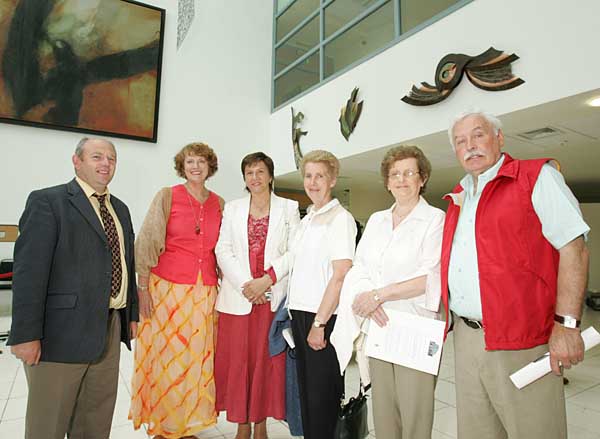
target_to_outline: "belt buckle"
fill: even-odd
[[[483,327],[482,323],[476,320],[472,320],[461,316],[461,318],[465,323],[467,326],[473,329],[483,329]]]

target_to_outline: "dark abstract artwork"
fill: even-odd
[[[163,9],[127,0],[0,0],[0,122],[121,137],[156,142],[165,13]]]
[[[425,106],[435,104],[446,99],[460,82],[465,73],[470,82],[478,88],[488,91],[499,91],[513,88],[525,83],[522,79],[512,74],[511,63],[520,58],[514,54],[509,55],[490,46],[488,50],[476,56],[472,56],[461,54],[449,54],[442,58],[436,67],[435,86],[423,81],[419,87],[413,85],[409,94],[403,97],[402,101],[415,106]]]

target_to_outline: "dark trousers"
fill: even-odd
[[[329,340],[337,316],[332,316],[325,327],[325,337],[327,344],[325,349],[317,351],[308,346],[307,338],[315,317],[314,313],[292,310],[292,330],[296,349],[296,361],[303,429],[305,439],[332,439],[340,407],[340,402],[344,389],[344,379],[341,374],[335,350]]]

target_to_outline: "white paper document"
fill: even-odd
[[[282,332],[283,337],[291,349],[295,349],[295,343],[293,337],[291,328],[284,328]]]
[[[551,369],[549,353],[547,353],[530,363],[511,375],[510,378],[514,384],[519,390],[531,383],[551,372]],[[600,334],[592,327],[590,327],[581,333],[586,351],[600,344]]]
[[[384,309],[390,320],[382,329],[374,322],[370,322],[366,344],[366,355],[375,358],[425,372],[434,375],[438,374],[443,342],[445,322],[391,309]]]

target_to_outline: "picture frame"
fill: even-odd
[[[133,0],[97,0],[84,2],[72,0],[2,0],[0,11],[0,122],[12,124],[125,138],[156,143],[157,138],[165,20],[165,10]]]

